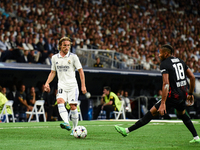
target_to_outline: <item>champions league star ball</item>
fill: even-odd
[[[87,135],[87,129],[83,126],[76,126],[78,127],[74,128],[74,130],[73,134],[75,138],[85,138]]]
[[[85,94],[86,98],[90,98],[91,96],[92,95],[88,92],[86,93]]]

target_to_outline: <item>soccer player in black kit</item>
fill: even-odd
[[[185,125],[193,135],[193,139],[188,143],[200,143],[200,139],[195,129],[191,120],[186,114],[185,112],[186,106],[190,106],[194,104],[194,99],[193,95],[195,84],[195,78],[193,74],[186,64],[180,59],[172,56],[173,52],[174,54],[174,49],[169,45],[163,45],[160,50],[159,56],[161,60],[160,71],[161,71],[163,83],[162,88],[162,99],[158,102],[145,114],[143,118],[139,119],[136,123],[128,128],[126,128],[120,127],[116,125],[115,128],[118,132],[124,136],[124,137],[128,135],[128,133],[133,131],[145,125],[150,122],[153,118],[155,116],[160,114],[161,116],[167,113],[166,109],[167,110],[172,107],[176,109],[177,113],[177,117],[182,120]],[[189,78],[190,82],[189,92],[187,88],[186,76]]]

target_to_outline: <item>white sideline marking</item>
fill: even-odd
[[[149,122],[163,123],[182,123],[182,120],[152,120]],[[113,119],[109,120],[97,120],[100,121],[116,121],[129,122],[135,122],[139,120],[137,119],[124,119],[116,120]],[[191,121],[194,123],[199,123],[199,121]]]
[[[151,120],[151,123],[153,123],[153,125],[164,125],[164,123],[182,123],[182,121],[180,120]],[[0,130],[5,129],[19,129],[34,128],[49,128],[49,126],[30,126],[28,127],[6,127],[0,128]],[[111,121],[109,122],[113,121],[115,122],[119,121],[124,122],[135,122],[139,120],[135,119],[127,119],[123,120],[125,119],[118,120],[114,120],[110,119],[112,120],[93,120],[96,121]],[[83,125],[86,126],[115,126],[113,125]],[[199,124],[199,121],[191,121],[195,124]],[[117,125],[124,125],[122,124],[114,124]],[[60,126],[52,126],[55,127],[59,127],[60,129]],[[128,124],[131,125],[133,124]]]
[[[33,126],[29,127],[10,127],[0,128],[1,129],[19,129],[32,128],[49,128],[49,126]]]

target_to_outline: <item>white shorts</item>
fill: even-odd
[[[58,88],[58,92],[56,98],[59,99],[57,98],[61,98],[67,103],[68,102],[70,104],[77,104],[78,102],[79,90],[77,86],[76,88],[74,88],[69,91],[65,90],[62,88]]]

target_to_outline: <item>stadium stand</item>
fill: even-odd
[[[71,38],[73,42],[71,51],[76,53],[80,58],[81,62],[84,67],[92,67],[97,56],[98,56],[103,64],[104,68],[118,69],[139,70],[145,70],[158,71],[160,63],[158,53],[162,44],[171,44],[175,50],[175,56],[183,59],[194,73],[200,73],[200,46],[199,42],[200,38],[200,9],[198,9],[200,5],[200,1],[194,0],[187,1],[177,0],[146,0],[142,1],[138,0],[49,0],[1,0],[0,5],[0,62],[14,62],[20,67],[31,68],[32,64],[37,64],[40,68],[49,70],[49,66],[44,66],[52,53],[58,53],[58,41],[61,37],[66,36]],[[23,58],[28,63],[24,65],[19,62],[19,58]],[[24,56],[25,53],[29,52],[28,56]],[[52,63],[48,60],[48,64]]]
[[[19,57],[24,54],[24,45],[28,44],[29,39],[33,41],[35,56],[40,52],[40,57],[38,61],[29,61],[29,63],[44,63],[50,52],[57,53],[57,45],[59,37],[66,36],[72,38],[75,42],[74,48],[80,47],[80,43],[86,45],[88,49],[111,50],[117,52],[114,56],[110,56],[109,52],[102,52],[97,55],[101,57],[101,63],[105,60],[105,56],[109,57],[111,61],[116,60],[113,68],[130,69],[137,69],[158,70],[159,60],[157,54],[162,44],[171,44],[175,49],[175,56],[183,59],[194,72],[200,72],[199,37],[199,12],[198,8],[200,2],[193,0],[189,1],[173,0],[164,0],[160,1],[150,0],[143,1],[135,0],[117,0],[113,1],[99,0],[78,0],[70,1],[56,0],[44,1],[38,0],[34,1],[8,0],[3,0],[0,4],[0,19],[1,25],[0,30],[1,36],[0,47],[2,55],[4,61],[12,62],[17,59],[15,53]],[[21,36],[25,43],[18,41]],[[109,63],[104,67],[110,67]],[[10,42],[16,43],[16,46]],[[9,37],[5,40],[5,36]],[[148,58],[148,66],[146,61]],[[5,44],[7,48],[5,50]]]

